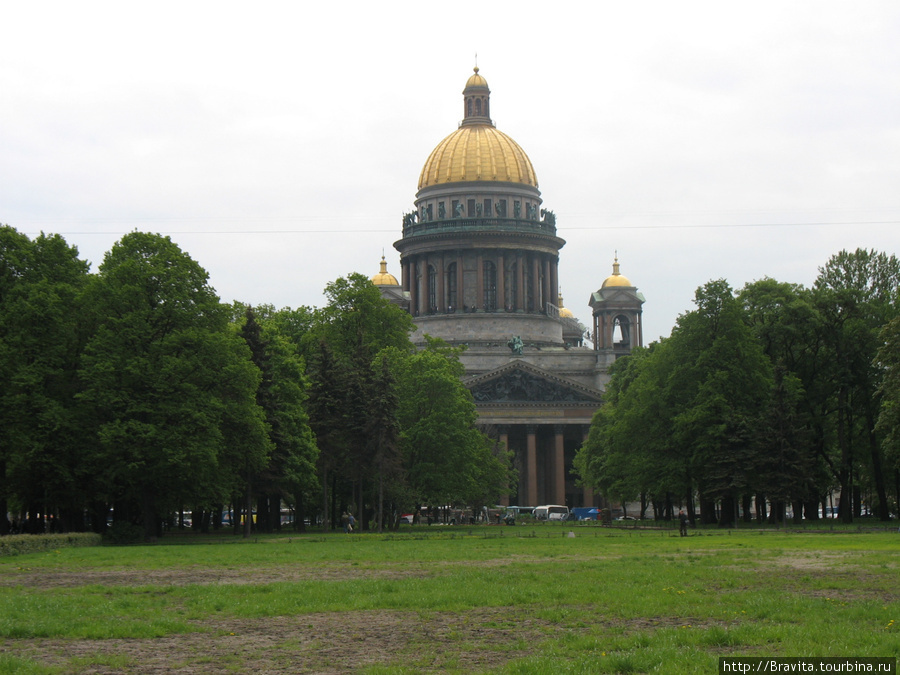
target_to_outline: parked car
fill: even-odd
[[[566,519],[569,514],[569,508],[563,505],[545,505],[536,507],[533,512],[535,520],[540,521],[562,521]]]

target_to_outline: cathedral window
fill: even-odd
[[[484,213],[485,217],[492,217],[492,199],[484,199]]]
[[[457,263],[452,263],[447,266],[445,278],[446,298],[445,307],[446,305],[448,313],[456,310],[457,288]]]
[[[524,262],[523,271],[523,290],[524,307],[525,311],[530,312],[534,311],[535,298],[534,298],[532,278],[533,278],[530,262],[527,258]]]
[[[495,311],[497,307],[496,278],[496,265],[491,261],[484,261],[483,266],[483,287],[484,291],[483,306],[486,311]]]
[[[476,217],[476,199],[467,199],[467,208],[468,218],[472,218]]]
[[[428,313],[433,315],[437,310],[437,273],[435,267],[429,263],[427,270],[428,277],[427,279],[428,291]]]
[[[516,310],[518,281],[517,278],[517,267],[516,263],[512,263],[505,273],[504,283],[505,293],[505,304],[507,311],[511,311]]]

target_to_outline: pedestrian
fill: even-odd
[[[348,532],[352,533],[356,522],[356,520],[352,513],[350,513],[348,517]]]
[[[344,533],[349,533],[349,528],[350,524],[348,512],[343,512],[341,518],[341,523]]]
[[[684,537],[689,535],[688,534],[687,530],[688,526],[688,518],[684,511],[680,509],[679,514],[680,536]]]

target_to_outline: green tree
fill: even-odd
[[[44,515],[53,516],[55,525],[67,530],[80,530],[84,527],[85,489],[89,481],[78,460],[85,450],[74,398],[77,388],[76,374],[80,347],[83,340],[79,296],[88,278],[88,264],[78,259],[77,249],[68,246],[60,236],[40,234],[34,241],[3,225],[0,229],[0,478],[5,477],[0,492],[0,533],[7,531],[8,497],[14,497],[18,507],[29,512],[31,525],[40,526]]]
[[[743,320],[741,308],[726,281],[713,281],[698,289],[695,296],[696,309],[680,316],[671,337],[647,350],[637,350],[612,368],[604,405],[595,415],[587,441],[575,461],[583,480],[601,489],[607,496],[622,499],[641,493],[650,494],[658,504],[664,494],[667,513],[672,491],[687,503],[693,518],[693,495],[699,493],[702,517],[707,523],[715,519],[715,501],[721,502],[721,524],[733,523],[738,498],[749,489],[755,449],[752,431],[766,408],[772,389],[771,366]]]
[[[696,310],[681,316],[671,338],[675,367],[667,388],[677,397],[677,411],[673,419],[673,441],[683,454],[690,454],[693,474],[701,500],[701,516],[705,522],[713,521],[712,499],[722,499],[720,523],[731,523],[736,509],[736,499],[749,488],[748,469],[754,454],[750,431],[758,421],[769,401],[773,383],[771,365],[744,321],[740,306],[726,281],[719,280],[706,283],[695,295]]]
[[[426,349],[413,353],[393,351],[390,356],[398,387],[400,436],[408,483],[416,504],[442,504],[463,503],[478,506],[496,500],[512,481],[509,452],[496,446],[477,426],[477,412],[471,394],[461,381],[463,370],[456,351],[439,340],[430,340]]]
[[[264,415],[254,399],[261,378],[245,343],[228,327],[227,312],[207,283],[207,273],[166,236],[134,232],[122,238],[106,255],[88,295],[96,316],[96,327],[84,353],[81,371],[84,388],[80,398],[95,412],[97,451],[93,459],[94,469],[108,487],[105,497],[116,504],[115,518],[142,522],[147,536],[158,535],[163,514],[168,513],[187,495],[192,503],[210,505],[221,502],[239,484],[246,485],[268,460],[270,445]]]
[[[837,475],[841,491],[839,506],[840,515],[847,523],[860,513],[859,489],[867,476],[875,488],[877,513],[882,520],[889,519],[889,512],[881,443],[876,426],[880,405],[881,370],[876,365],[880,331],[898,315],[898,288],[900,284],[900,262],[895,256],[857,248],[854,252],[842,251],[832,257],[820,270],[814,288],[816,302],[823,319],[825,343],[829,351],[830,371],[827,378],[832,384],[833,415],[837,449]]]
[[[877,362],[884,374],[879,393],[882,401],[877,424],[878,431],[882,434],[885,457],[885,468],[893,477],[895,493],[894,510],[898,509],[900,490],[900,316],[889,322],[881,332],[882,345],[878,351]]]
[[[408,336],[414,325],[408,313],[384,299],[369,279],[358,273],[327,284],[325,291],[327,306],[315,311],[308,331],[304,332],[303,317],[293,323],[300,337],[301,347],[307,358],[311,383],[310,396],[310,421],[320,448],[319,473],[322,484],[322,508],[325,521],[330,523],[330,514],[338,508],[346,508],[355,503],[363,527],[369,520],[362,514],[372,468],[372,447],[368,441],[370,401],[375,394],[376,374],[372,366],[380,351],[389,347],[404,353],[413,350]]]
[[[306,408],[306,379],[303,362],[297,353],[296,347],[279,332],[279,323],[269,317],[261,326],[252,307],[246,307],[240,334],[250,349],[251,359],[260,371],[261,379],[256,397],[257,403],[265,413],[272,449],[268,464],[255,478],[257,510],[257,525],[262,532],[280,528],[280,507],[282,500],[302,506],[302,495],[315,481],[315,464],[318,452],[312,432],[309,426]],[[295,521],[295,525],[302,526],[302,514]]]
[[[691,485],[688,461],[677,459],[670,442],[672,432],[671,415],[667,411],[669,401],[662,395],[668,371],[666,361],[667,341],[663,340],[646,348],[637,348],[628,356],[618,359],[610,369],[610,380],[604,395],[604,403],[594,415],[587,439],[576,455],[575,468],[582,481],[596,489],[612,500],[622,502],[632,501],[642,493],[648,494],[657,506],[670,503],[672,493],[682,496],[690,494]]]
[[[823,334],[823,323],[811,291],[801,286],[767,278],[747,284],[739,293],[745,319],[771,362],[776,375],[773,405],[757,436],[764,456],[769,453],[770,468],[757,474],[762,488],[775,490],[770,494],[757,493],[757,508],[761,518],[767,496],[778,506],[789,498],[794,502],[794,516],[799,519],[804,511],[807,519],[818,519],[818,501],[831,490],[830,456],[828,450],[829,418],[832,406],[831,388],[824,376],[830,366]],[[770,472],[783,463],[789,468],[777,478]],[[800,499],[805,499],[801,510]]]
[[[398,495],[405,484],[400,443],[400,428],[397,416],[399,403],[395,381],[388,358],[383,352],[377,360],[377,370],[369,405],[366,432],[369,446],[368,451],[377,484],[377,500],[376,517],[379,533],[384,531],[385,507],[385,495],[394,495],[394,501],[398,501]]]

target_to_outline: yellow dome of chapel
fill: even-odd
[[[613,274],[607,277],[602,284],[601,288],[620,287],[633,287],[632,282],[626,277],[620,273],[620,266],[616,256],[613,266]]]
[[[379,273],[375,274],[371,279],[374,285],[379,286],[399,286],[399,283],[394,275],[390,274],[387,270],[387,263],[384,256],[382,256]]]

